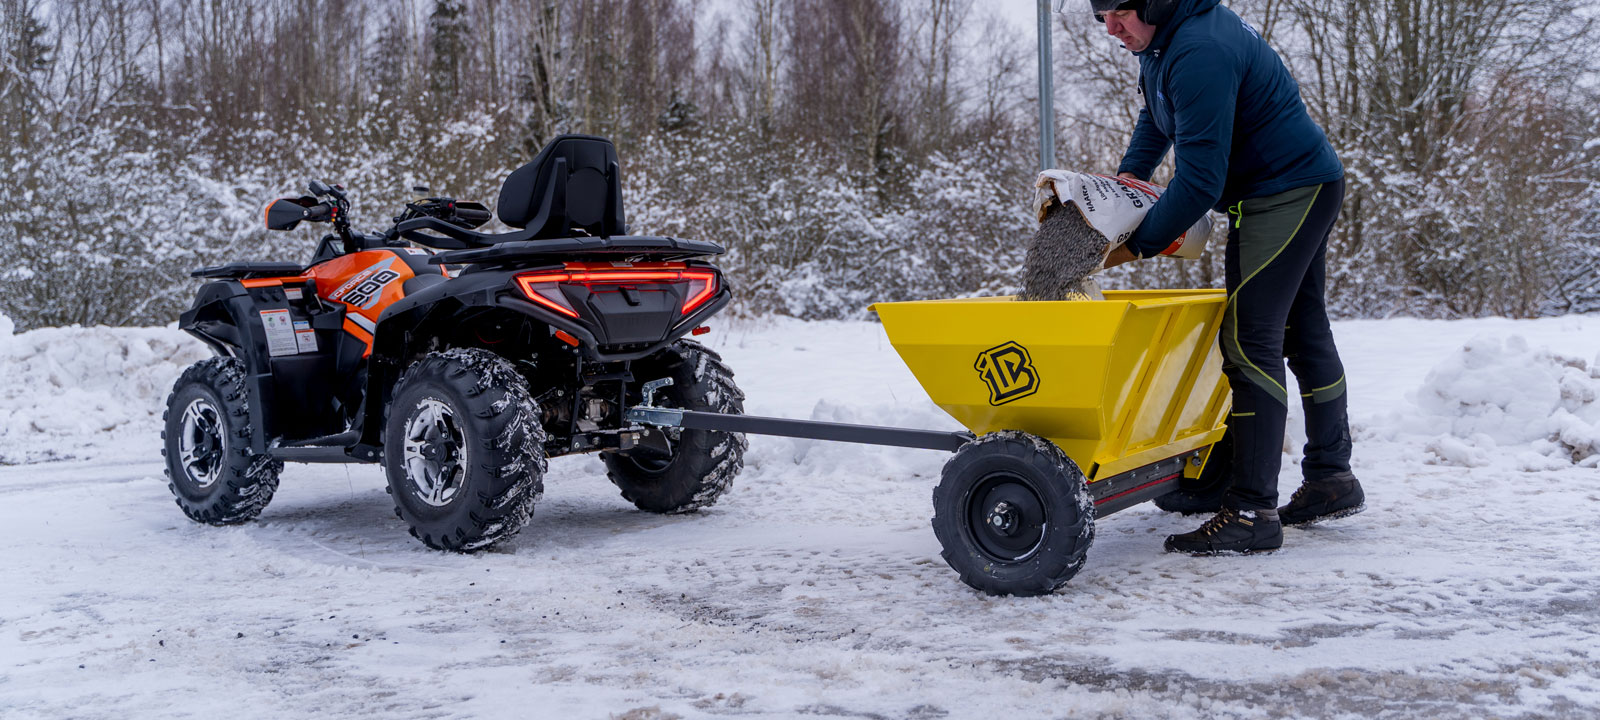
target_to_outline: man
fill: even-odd
[[[1110,266],[1156,255],[1209,208],[1229,212],[1230,227],[1225,259],[1228,297],[1219,341],[1234,402],[1228,423],[1231,446],[1231,482],[1221,494],[1187,493],[1162,504],[1172,508],[1217,514],[1195,531],[1166,538],[1166,550],[1204,555],[1278,550],[1282,546],[1282,525],[1300,525],[1351,515],[1364,510],[1364,492],[1350,470],[1351,442],[1348,429],[1344,372],[1330,329],[1324,301],[1326,243],[1343,200],[1343,168],[1322,130],[1308,116],[1296,83],[1279,57],[1256,32],[1217,0],[1090,0],[1108,32],[1139,57],[1144,103],[1118,175],[1147,181],[1170,147],[1176,150],[1176,174],[1170,186],[1128,241],[1106,260]],[[1298,380],[1307,428],[1302,487],[1279,509],[1277,487],[1289,398],[1285,383],[1284,358]]]

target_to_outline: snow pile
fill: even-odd
[[[1600,357],[1592,366],[1581,359],[1560,355],[1543,348],[1532,349],[1522,337],[1514,334],[1503,341],[1493,336],[1477,336],[1429,372],[1415,400],[1431,428],[1448,427],[1448,434],[1434,438],[1426,449],[1445,464],[1475,467],[1491,465],[1499,447],[1511,447],[1518,467],[1525,470],[1557,469],[1575,464],[1584,467],[1600,467]]]
[[[210,355],[207,347],[172,328],[46,328],[13,335],[11,321],[0,316],[0,433],[0,464],[13,464],[74,457],[78,450],[102,445],[113,438],[134,433],[148,434],[150,452],[157,452],[159,424],[167,392],[183,368]]]

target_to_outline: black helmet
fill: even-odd
[[[1091,9],[1099,19],[1099,14],[1116,10],[1136,10],[1141,21],[1151,25],[1159,26],[1170,20],[1179,0],[1090,0]],[[1066,0],[1057,0],[1056,4],[1058,12],[1063,8]]]
[[[1098,14],[1116,10],[1141,9],[1146,3],[1142,0],[1090,0],[1092,12]],[[1058,0],[1057,4],[1058,8],[1063,8],[1066,0]]]

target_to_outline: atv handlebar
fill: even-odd
[[[473,227],[477,227],[487,223],[491,220],[493,216],[491,212],[486,209],[463,207],[458,205],[456,209],[456,213],[458,217],[467,222]]]

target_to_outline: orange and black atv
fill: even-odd
[[[717,353],[687,339],[732,296],[720,271],[704,259],[724,251],[713,242],[627,235],[616,150],[603,138],[566,134],[505,180],[498,202],[499,219],[519,231],[491,235],[475,231],[491,217],[484,205],[433,197],[410,204],[389,230],[371,235],[350,230],[348,199],[340,186],[313,181],[310,196],[276,200],[264,212],[269,229],[290,230],[302,221],[333,224],[307,266],[280,262],[240,262],[197,270],[193,276],[207,279],[179,326],[208,344],[218,356],[186,369],[169,396],[163,436],[169,486],[183,512],[200,523],[229,524],[254,519],[271,499],[284,462],[382,462],[399,517],[431,548],[471,551],[511,537],[527,522],[540,495],[549,456],[598,451],[621,495],[647,511],[679,514],[715,503],[742,466],[743,434],[637,424],[624,411],[636,404],[739,415],[743,397]]]

